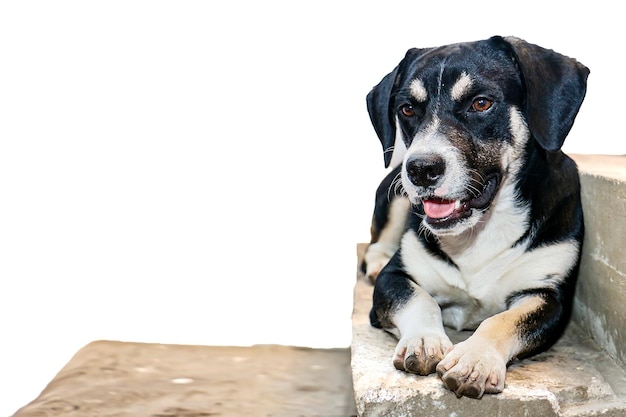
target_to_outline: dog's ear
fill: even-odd
[[[404,58],[392,72],[388,74],[371,90],[367,96],[367,107],[370,119],[383,147],[385,167],[388,167],[393,155],[396,133],[396,124],[394,111],[391,107],[393,98],[398,82],[408,63],[411,62],[413,57],[420,53],[421,49],[413,48],[408,50]]]
[[[371,90],[367,96],[367,107],[371,122],[381,142],[383,148],[385,168],[387,168],[392,158],[396,132],[396,127],[392,112],[390,108],[391,95],[394,86],[398,71],[398,66],[392,72],[388,74]]]
[[[526,109],[527,121],[530,131],[541,147],[549,151],[555,151],[560,149],[573,124],[585,96],[587,80],[589,69],[575,60],[548,49],[543,48],[514,37],[503,38],[493,37],[497,41],[503,40],[510,45],[520,70],[526,90]]]

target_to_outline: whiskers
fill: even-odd
[[[408,194],[404,188],[402,182],[401,171],[396,174],[396,175],[392,181],[390,186],[387,191],[387,199],[391,202],[394,198],[399,197],[408,198]],[[434,237],[427,227],[421,222],[416,232],[419,236],[420,235],[424,236],[427,240]],[[417,210],[417,206],[411,203],[410,206],[410,212],[414,215],[423,220],[425,218],[425,214],[421,213]]]
[[[407,197],[407,194],[402,184],[401,173],[402,172],[398,172],[394,178],[391,184],[387,191],[387,198],[390,202],[395,196]]]
[[[383,153],[385,154],[389,153],[393,154],[394,150],[395,150],[395,146],[391,146],[389,147],[385,149],[384,149]]]
[[[469,174],[470,182],[464,187],[473,197],[477,197],[482,194],[485,186],[486,178],[478,171],[474,169],[470,169]]]
[[[416,232],[418,236],[422,236],[426,241],[430,241],[430,238],[435,238],[435,237],[423,222],[420,222]],[[417,216],[423,219],[426,216],[414,212]]]

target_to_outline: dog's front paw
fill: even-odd
[[[382,269],[388,262],[389,258],[384,257],[379,259],[373,260],[367,263],[365,273],[366,277],[374,284],[379,274]]]
[[[484,393],[500,393],[504,387],[506,368],[506,361],[498,351],[491,346],[479,343],[472,343],[471,338],[456,345],[437,366],[437,372],[447,387],[459,397],[466,396],[472,398],[481,398]]]
[[[396,368],[404,371],[421,375],[427,375],[435,372],[436,366],[453,346],[448,337],[437,333],[433,333],[420,336],[420,337],[403,338],[399,341],[394,354],[393,363]]]
[[[378,242],[369,245],[364,256],[364,267],[365,276],[374,284],[380,272],[389,261],[393,253],[393,249],[386,248],[382,243]]]

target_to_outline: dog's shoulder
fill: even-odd
[[[569,240],[582,241],[584,230],[583,214],[580,196],[580,183],[578,169],[573,159],[560,151],[553,153],[546,153],[534,152],[528,158],[519,181],[519,190],[520,198],[530,203],[532,223],[528,233],[532,239],[531,248],[537,247]]]

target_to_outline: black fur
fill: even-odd
[[[537,282],[544,280],[546,284],[511,292],[505,300],[504,312],[524,299],[541,300],[535,310],[521,316],[511,324],[520,343],[514,357],[525,357],[547,349],[560,337],[570,317],[584,231],[578,172],[574,161],[563,153],[560,149],[573,124],[586,92],[587,68],[573,59],[516,38],[496,37],[481,41],[434,48],[411,49],[395,69],[385,77],[367,96],[367,106],[371,121],[383,147],[385,166],[389,166],[398,126],[410,153],[414,138],[423,136],[428,126],[436,126],[437,134],[458,149],[469,172],[476,173],[476,178],[469,181],[473,188],[466,197],[440,197],[446,165],[439,166],[428,174],[432,184],[410,171],[404,179],[415,190],[407,194],[413,205],[407,221],[407,232],[415,233],[417,244],[426,255],[459,271],[459,253],[448,254],[441,242],[447,229],[462,230],[467,216],[482,216],[482,222],[488,222],[497,200],[502,181],[514,187],[516,198],[513,204],[528,213],[525,232],[518,236],[505,236],[511,239],[511,248],[518,246],[528,253],[563,242],[577,242],[578,253],[570,271],[560,271],[556,284],[553,276],[531,277]],[[407,268],[406,260],[412,256],[401,247],[377,276],[370,319],[373,326],[388,329],[396,327],[395,319],[410,301],[420,296],[416,292],[423,284],[432,285]],[[389,215],[389,201],[399,193],[394,180],[408,166],[402,165],[389,174],[378,189],[372,227],[372,244],[377,243]],[[489,385],[489,380],[467,386],[462,377],[444,368],[436,368],[448,386],[459,395],[479,397],[485,392],[498,392],[502,388]],[[515,148],[519,139],[514,133],[520,127],[512,127],[511,109],[518,109],[530,134],[515,170],[502,164],[502,153]],[[449,201],[462,201],[447,218],[430,218],[425,214],[424,199],[444,205]],[[472,80],[459,98],[449,89],[464,73]],[[430,296],[437,298],[442,310],[455,305],[456,300],[436,292]],[[424,86],[427,99],[415,97],[411,84],[417,78]],[[487,98],[491,105],[487,110],[473,111],[476,97]],[[411,372],[415,357],[407,358],[404,365],[395,358],[393,363]],[[433,371],[436,362],[418,368]],[[472,204],[480,206],[479,215]],[[434,163],[443,163],[438,155]],[[407,105],[410,111],[402,114]],[[415,159],[423,155],[409,155]],[[416,324],[423,318],[415,317]]]

